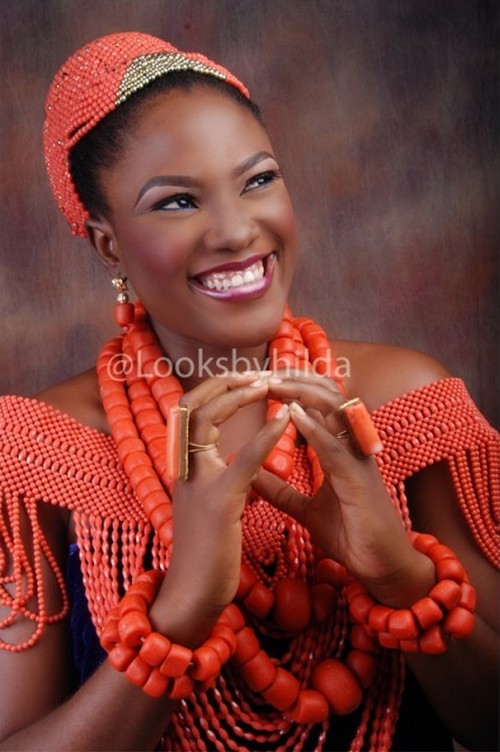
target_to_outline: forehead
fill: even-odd
[[[161,156],[192,161],[211,154],[225,155],[229,158],[241,152],[248,154],[252,149],[271,149],[266,131],[253,114],[226,94],[196,85],[188,90],[174,89],[154,96],[139,107],[128,131],[124,144],[123,163],[129,163],[138,159],[144,161],[150,156],[154,158]]]

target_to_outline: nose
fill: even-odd
[[[244,200],[240,196],[222,202],[217,206],[212,208],[207,219],[207,226],[204,236],[204,243],[207,250],[214,251],[226,251],[237,252],[250,247],[259,234],[259,227],[258,222],[251,212],[250,207],[244,206]]]

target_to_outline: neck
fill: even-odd
[[[259,371],[266,369],[268,342],[255,345],[230,348],[203,343],[193,339],[188,339],[177,334],[169,331],[156,322],[152,322],[153,327],[162,348],[172,367],[174,375],[178,378],[185,390],[190,389],[209,378],[218,375],[226,375],[230,372]]]

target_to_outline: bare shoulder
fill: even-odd
[[[88,370],[53,386],[35,395],[34,398],[51,406],[82,424],[100,432],[108,434],[109,429],[101,402],[97,377],[95,369]]]
[[[333,349],[339,361],[340,370],[345,374],[345,383],[349,395],[362,397],[370,412],[404,394],[451,375],[445,367],[433,358],[423,353],[406,348],[389,345],[339,340],[332,343]]]

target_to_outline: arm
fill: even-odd
[[[334,439],[341,428],[335,411],[344,398],[322,390],[309,379],[285,380],[282,386],[272,387],[283,399],[300,402],[307,412],[302,416],[292,407],[291,414],[298,428],[318,453],[327,481],[314,497],[306,500],[268,477],[259,477],[258,488],[275,498],[275,504],[302,522],[325,552],[345,564],[380,602],[395,608],[406,608],[428,593],[434,583],[434,570],[429,558],[415,553],[401,536],[387,492],[381,488],[380,477],[373,461],[354,458],[349,446]],[[451,641],[449,651],[443,656],[407,655],[408,660],[435,709],[458,741],[477,749],[496,749],[497,701],[498,630],[496,607],[498,602],[495,572],[473,542],[458,508],[445,467],[419,473],[409,490],[414,516],[414,530],[435,533],[439,540],[451,547],[462,561],[479,594],[475,632],[465,640]],[[351,394],[361,394],[372,409],[406,392],[448,375],[446,371],[427,357],[394,348],[378,350],[372,345],[363,349],[362,368],[353,370],[355,375],[362,373],[365,378],[352,379]]]
[[[69,677],[70,655],[67,623],[61,622],[47,627],[37,645],[18,653],[0,651],[0,668],[3,690],[0,696],[0,750],[120,750],[155,749],[176,705],[165,698],[151,699],[105,662],[71,698]],[[241,561],[241,516],[250,480],[287,426],[289,415],[272,420],[240,450],[228,467],[216,451],[197,454],[191,480],[176,483],[174,507],[175,550],[169,570],[149,615],[154,628],[185,647],[196,647],[207,637],[218,615],[234,596],[238,584]],[[192,412],[193,440],[204,443],[218,440],[218,425],[246,404],[262,401],[267,393],[267,385],[247,386],[254,376],[231,383],[218,378],[204,383],[184,398]],[[41,504],[45,517],[41,526],[63,572],[67,537],[66,522],[56,508]],[[49,613],[58,611],[59,587],[49,568],[45,567],[43,575]],[[13,644],[27,639],[26,622],[19,622],[4,630],[2,637]]]
[[[458,507],[447,468],[442,464],[425,469],[411,479],[408,489],[412,518],[416,530],[429,532],[453,549],[464,565],[477,594],[476,624],[473,634],[465,640],[451,641],[447,652],[440,656],[407,655],[407,661],[440,717],[458,741],[469,748],[484,750],[498,749],[499,665],[500,659],[498,597],[499,590],[498,573],[482,555],[473,540]]]
[[[174,704],[163,701],[153,701],[106,664],[100,667],[91,678],[74,696],[70,698],[72,674],[71,645],[67,620],[47,626],[39,642],[32,647],[17,653],[0,650],[0,674],[2,678],[2,691],[0,695],[0,750],[20,749],[25,750],[154,749],[166,725]],[[66,520],[57,508],[42,504],[40,508],[41,522],[47,539],[60,567],[64,571],[66,540]],[[47,605],[50,613],[59,610],[59,588],[49,567],[44,562],[43,573]],[[2,632],[2,638],[12,643],[17,643],[29,638],[33,630],[25,620],[19,620]]]

